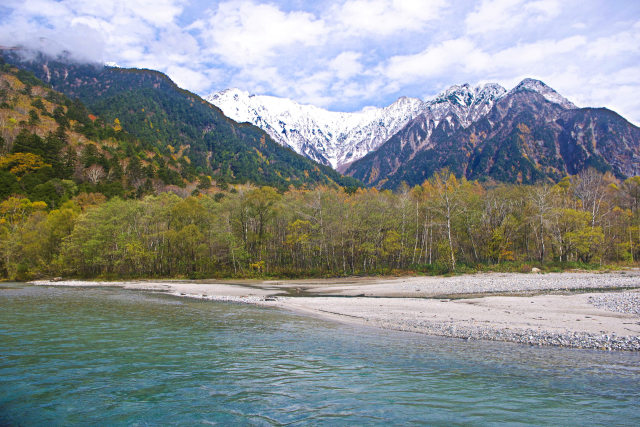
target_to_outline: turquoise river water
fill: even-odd
[[[640,354],[532,347],[506,343],[462,341],[337,324],[279,310],[243,305],[208,302],[111,288],[67,288],[37,287],[16,283],[0,285],[0,425],[363,425],[466,424],[640,425]]]

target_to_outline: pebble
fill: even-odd
[[[621,292],[617,293],[610,293],[599,295],[590,296],[587,301],[598,308],[610,311],[635,315],[640,316],[640,293],[634,292]]]
[[[413,277],[409,279],[411,288],[404,284],[399,286],[405,289],[410,289],[422,296],[440,296],[462,294],[470,294],[501,293],[501,294],[538,292],[543,291],[566,292],[572,290],[599,290],[611,288],[618,289],[627,289],[640,288],[640,270],[632,270],[625,272],[592,273],[573,272],[538,274],[504,273],[484,273],[447,277]]]
[[[604,334],[600,335],[572,332],[561,333],[541,330],[527,330],[495,329],[488,327],[481,327],[454,325],[445,323],[408,322],[402,323],[378,321],[377,326],[387,329],[416,332],[432,335],[472,340],[478,339],[496,341],[505,341],[538,346],[555,346],[588,349],[627,351],[640,351],[640,336],[621,336]]]
[[[267,296],[269,297],[253,296],[221,296],[213,295],[193,294],[189,294],[176,292],[170,294],[177,296],[189,298],[200,299],[211,301],[225,302],[232,303],[244,304],[261,305],[267,302],[277,302],[279,297]]]

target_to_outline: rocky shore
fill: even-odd
[[[307,293],[311,295],[393,297],[454,297],[484,295],[532,295],[542,293],[563,293],[631,289],[640,287],[640,270],[634,269],[625,271],[600,273],[580,272],[548,273],[544,274],[498,273],[482,273],[449,277],[435,276],[422,276],[391,278],[355,278],[319,280],[315,279],[261,282],[263,286],[274,285],[279,289],[296,290],[303,296]]]
[[[375,325],[382,328],[412,332],[417,332],[425,334],[471,340],[484,340],[512,342],[536,346],[556,346],[588,349],[634,351],[640,351],[640,336],[627,335],[619,336],[615,334],[593,334],[582,332],[569,331],[562,333],[537,329],[510,330],[505,328],[483,327],[470,327],[452,323],[409,322],[403,324],[381,322]]]

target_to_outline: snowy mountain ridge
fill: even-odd
[[[539,80],[526,79],[509,92],[499,84],[489,83],[473,87],[468,84],[452,86],[432,99],[425,101],[416,98],[402,97],[389,106],[382,108],[366,108],[358,112],[334,112],[310,105],[302,105],[290,99],[264,95],[252,95],[240,89],[228,89],[208,95],[205,99],[222,110],[225,115],[238,122],[249,122],[263,129],[276,141],[313,160],[343,171],[350,164],[378,148],[410,122],[419,116],[428,116],[429,127],[436,127],[441,120],[450,121],[453,116],[461,126],[466,128],[489,112],[497,100],[514,91],[536,91],[549,101],[567,108],[577,107]]]
[[[425,103],[419,99],[403,97],[385,108],[366,108],[361,111],[351,113],[330,111],[310,105],[303,105],[289,99],[263,95],[252,95],[239,89],[228,89],[207,96],[205,99],[222,110],[224,114],[238,122],[249,122],[261,128],[282,145],[291,147],[295,151],[320,163],[337,168],[357,160],[383,143],[409,121],[425,110]]]

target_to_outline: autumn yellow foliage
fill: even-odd
[[[523,123],[521,123],[517,125],[517,127],[520,131],[521,133],[526,134],[530,134],[531,132],[530,128],[525,124]]]
[[[15,153],[0,157],[0,169],[8,169],[10,173],[18,176],[18,180],[24,174],[52,165],[45,163],[41,156],[31,153]]]

